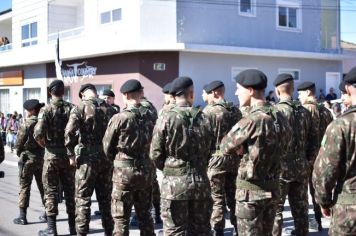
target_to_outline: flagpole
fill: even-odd
[[[61,72],[61,68],[62,62],[60,58],[60,53],[59,49],[60,51],[59,42],[59,32],[58,32],[56,45],[55,46],[55,51],[56,55],[55,59],[56,75],[57,79],[62,80],[63,80],[63,77]]]

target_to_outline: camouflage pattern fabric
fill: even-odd
[[[329,231],[329,235],[356,235],[356,229],[356,170],[355,164],[356,156],[356,107],[354,106],[329,125],[322,141],[320,150],[315,162],[312,178],[312,181],[315,188],[315,196],[316,202],[324,208],[332,208],[332,217]]]
[[[75,195],[76,209],[76,228],[78,233],[88,233],[91,213],[91,197],[95,188],[101,214],[102,225],[107,234],[111,234],[113,227],[113,223],[110,211],[111,194],[112,188],[111,177],[113,165],[111,161],[106,158],[103,151],[102,141],[109,118],[107,113],[109,105],[103,102],[99,99],[93,98],[86,100],[82,100],[78,106],[71,111],[69,120],[65,130],[65,145],[67,149],[68,155],[76,157],[77,169],[75,175],[75,179],[76,191]]]
[[[290,144],[291,127],[285,117],[271,106],[264,102],[252,106],[247,116],[241,119],[221,141],[220,149],[224,155],[242,154],[242,156],[238,170],[238,176],[236,180],[236,210],[238,235],[271,235],[279,196],[279,188],[278,181],[280,173],[280,161],[281,157],[285,156]]]
[[[4,147],[2,139],[0,139],[0,164],[4,161],[5,157]]]
[[[316,99],[314,98],[309,98],[304,105],[311,113],[312,121],[312,127],[313,131],[312,132],[314,135],[314,139],[318,141],[317,143],[318,150],[320,147],[321,140],[328,125],[331,120],[332,122],[332,116],[328,110],[324,106],[317,104]],[[310,167],[311,169],[309,179],[309,189],[312,200],[315,217],[318,224],[321,225],[321,219],[322,215],[320,207],[315,200],[315,190],[312,183],[312,174],[314,162],[316,157],[318,153],[315,152],[314,156],[308,158],[310,161]]]
[[[65,195],[66,208],[69,215],[74,215],[75,211],[74,192],[75,187],[74,184],[74,168],[69,166],[69,161],[64,144],[64,130],[69,118],[70,110],[75,106],[70,103],[66,102],[61,99],[51,99],[50,103],[41,109],[38,117],[38,121],[34,129],[34,137],[37,142],[45,146],[45,152],[42,177],[43,187],[44,187],[46,212],[47,216],[53,216],[58,215],[58,187],[59,181],[61,181]]]
[[[104,151],[108,158],[114,161],[112,203],[111,210],[114,221],[114,235],[129,235],[129,222],[132,206],[135,207],[140,229],[142,235],[154,235],[153,221],[150,212],[152,201],[152,197],[153,167],[148,155],[149,146],[152,138],[152,130],[155,120],[149,110],[141,105],[137,106],[129,106],[120,113],[114,116],[110,121],[103,139]]]
[[[150,157],[154,162],[157,168],[163,171],[163,178],[161,188],[161,200],[162,216],[164,224],[164,230],[165,234],[183,235],[193,231],[194,233],[190,235],[207,235],[210,230],[210,226],[209,222],[211,214],[211,190],[207,174],[208,157],[210,156],[210,149],[212,133],[211,125],[205,115],[185,102],[176,103],[176,107],[163,114],[158,119],[153,134],[150,151]],[[177,206],[176,208],[167,207],[167,204]]]
[[[43,158],[44,152],[43,148],[39,146],[33,137],[34,128],[37,122],[37,116],[32,116],[27,118],[24,123],[20,127],[17,136],[16,146],[17,154],[20,159],[19,164],[20,168],[19,177],[20,188],[19,197],[19,208],[27,208],[29,204],[30,195],[33,176],[35,177],[36,183],[41,196],[42,203],[45,205],[44,200],[44,193],[42,179]]]
[[[208,105],[204,108],[203,112],[209,120],[213,129],[213,140],[211,147],[212,156],[209,157],[208,174],[212,191],[213,207],[211,223],[213,229],[225,229],[225,209],[227,204],[230,210],[230,220],[232,225],[236,226],[235,207],[235,198],[234,198],[236,187],[235,182],[237,174],[238,162],[238,158],[234,155],[226,156],[222,156],[219,149],[220,143],[222,139],[228,132],[241,118],[241,113],[233,104],[223,100],[216,103]]]
[[[290,147],[286,156],[282,157],[281,162],[280,189],[280,198],[274,224],[273,235],[278,236],[282,235],[283,219],[283,213],[284,205],[287,195],[289,200],[294,221],[295,229],[297,235],[307,235],[309,230],[308,217],[308,184],[307,180],[310,172],[309,160],[306,158],[313,156],[317,151],[318,145],[313,138],[313,134],[311,128],[311,117],[310,112],[297,102],[293,102],[291,98],[280,101],[275,107],[278,110],[284,114],[293,130]]]

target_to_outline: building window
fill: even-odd
[[[102,12],[100,15],[100,22],[101,24],[105,24],[113,22],[116,22],[121,20],[122,16],[121,8],[117,8],[119,9],[116,9],[109,11]]]
[[[10,111],[10,96],[9,89],[0,89],[0,112],[4,113],[5,115],[9,113]]]
[[[301,31],[302,22],[301,11],[301,6],[300,1],[287,1],[277,0],[277,29],[281,30],[296,31]]]
[[[33,23],[23,25],[21,29],[22,41],[22,47],[25,47],[33,45],[37,45],[38,41],[37,40],[38,31],[37,33],[37,22],[33,22]]]
[[[40,100],[41,96],[41,88],[24,88],[23,91],[23,102],[24,102],[29,99],[36,99]]]
[[[246,16],[251,16],[255,17],[256,15],[256,0],[239,0],[239,15]]]
[[[294,79],[294,81],[299,81],[300,79],[300,73],[301,73],[299,69],[279,69],[278,72],[278,74],[282,74],[284,73],[292,75]]]

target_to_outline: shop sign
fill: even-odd
[[[88,78],[92,78],[96,75],[97,71],[97,67],[89,66],[85,60],[84,62],[80,63],[67,64],[66,67],[69,67],[66,69],[62,69],[61,72],[65,83],[72,83],[83,82],[85,78],[86,79]]]
[[[0,72],[0,86],[13,86],[18,85],[22,86],[24,81],[23,75],[23,71],[21,70],[17,71],[14,71]]]

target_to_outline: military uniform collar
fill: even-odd
[[[180,107],[191,107],[191,105],[186,101],[182,101],[180,102],[176,102],[176,105]]]
[[[317,105],[317,101],[316,101],[315,97],[309,97],[307,98],[305,103],[308,104],[313,104]]]
[[[63,99],[61,98],[54,97],[56,98],[51,98],[50,102],[53,103],[61,101],[63,101]]]

